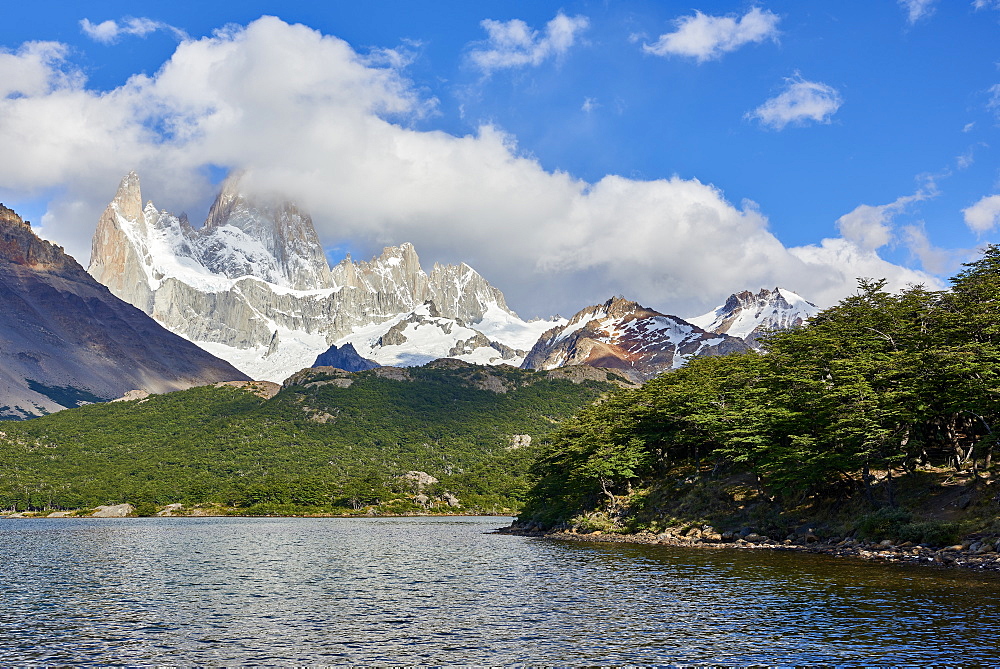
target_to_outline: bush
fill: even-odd
[[[858,524],[856,532],[858,538],[870,541],[881,540],[889,538],[899,539],[901,528],[909,523],[911,517],[909,513],[900,509],[883,508],[874,513],[863,516]]]
[[[898,538],[899,540],[936,546],[944,546],[956,543],[960,535],[960,529],[958,523],[926,521],[924,522],[910,523],[901,527]]]
[[[603,533],[618,533],[622,532],[622,528],[618,527],[615,523],[604,514],[600,512],[574,518],[569,522],[579,533],[591,533],[599,531]]]
[[[960,527],[957,523],[934,521],[911,522],[911,516],[908,512],[898,509],[882,509],[875,513],[864,516],[859,523],[857,530],[857,537],[871,541],[890,539],[897,541],[940,546],[954,544],[960,536]]]

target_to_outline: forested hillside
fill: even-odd
[[[242,513],[416,512],[440,507],[485,512],[517,511],[528,486],[525,474],[542,436],[623,379],[600,370],[570,368],[548,372],[530,372],[507,367],[485,368],[446,359],[420,368],[386,368],[354,373],[324,367],[300,372],[271,399],[253,392],[253,387],[209,386],[132,401],[92,405],[20,423],[5,423],[0,434],[0,509],[37,510],[79,509],[128,502],[145,514],[168,504],[221,504]],[[405,478],[406,472],[423,472],[439,480],[435,483]],[[449,506],[444,501],[456,496],[461,507]]]
[[[939,292],[916,287],[891,295],[880,281],[860,281],[857,294],[818,315],[805,327],[769,334],[765,352],[693,359],[685,366],[586,409],[558,429],[535,469],[537,479],[521,522],[626,531],[705,522],[735,528],[747,524],[781,537],[802,522],[824,519],[834,531],[894,535],[916,541],[989,528],[997,515],[996,467],[993,460],[1000,407],[1000,248],[992,246],[951,280],[951,289]],[[955,525],[953,509],[961,509],[968,526]]]

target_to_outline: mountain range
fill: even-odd
[[[503,294],[467,265],[436,265],[426,273],[411,243],[389,248],[368,262],[354,262],[349,256],[330,268],[310,217],[288,202],[243,194],[240,174],[226,179],[203,227],[196,229],[184,218],[157,209],[150,201],[143,207],[139,176],[129,173],[101,217],[93,239],[90,273],[119,297],[146,312],[163,325],[225,359],[255,378],[280,381],[306,366],[332,345],[352,344],[361,355],[384,365],[417,365],[445,356],[485,364],[508,363],[518,366],[539,335],[557,322],[524,322],[506,305]]]
[[[185,217],[158,210],[151,201],[143,205],[139,177],[134,172],[127,175],[99,221],[93,240],[90,273],[119,297],[148,313],[154,319],[257,379],[280,382],[326,352],[350,345],[359,358],[379,365],[414,366],[445,356],[479,364],[508,364],[537,370],[578,363],[624,369],[638,382],[683,364],[689,357],[747,350],[767,328],[801,324],[819,309],[787,290],[737,293],[715,311],[686,321],[619,298],[583,309],[571,318],[525,321],[507,306],[503,293],[468,265],[436,265],[425,273],[413,244],[386,247],[380,255],[366,262],[347,258],[330,267],[310,216],[290,201],[245,193],[241,173],[226,178],[203,226],[195,229]]]
[[[702,355],[720,355],[758,347],[763,332],[801,325],[819,309],[785,288],[738,292],[710,313],[687,319],[661,313],[619,296],[583,309],[569,318],[523,320],[507,305],[503,293],[467,264],[435,266],[426,273],[412,244],[392,245],[367,262],[346,258],[330,267],[309,214],[280,197],[247,194],[240,173],[225,180],[204,224],[196,228],[185,218],[143,203],[139,177],[134,172],[127,175],[97,223],[87,272],[60,248],[38,238],[13,211],[0,207],[0,301],[8,318],[0,328],[0,417],[27,417],[85,403],[117,398],[129,391],[160,392],[220,381],[264,380],[281,382],[303,368],[322,365],[358,370],[381,366],[414,367],[444,357],[487,366],[501,364],[540,370],[580,364],[621,370],[638,383]]]

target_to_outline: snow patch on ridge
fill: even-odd
[[[504,310],[494,303],[490,303],[482,319],[471,326],[492,340],[499,341],[513,348],[528,351],[545,332],[554,327],[565,325],[567,321],[563,318],[554,318],[550,320],[540,319],[526,322]]]

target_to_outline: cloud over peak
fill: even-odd
[[[750,201],[735,205],[714,185],[683,178],[640,180],[611,175],[589,182],[543,166],[517,149],[515,138],[488,124],[465,136],[418,130],[398,121],[420,116],[432,105],[388,58],[380,67],[362,57],[341,39],[267,16],[252,23],[179,44],[171,58],[152,75],[133,75],[125,85],[109,91],[88,90],[84,80],[68,77],[58,47],[25,45],[19,52],[0,55],[1,85],[20,80],[20,95],[0,98],[0,144],[20,160],[0,162],[0,182],[8,192],[59,191],[41,222],[44,234],[85,262],[93,227],[123,174],[134,168],[143,178],[144,196],[170,211],[205,211],[214,193],[207,166],[248,169],[247,187],[284,194],[310,212],[323,242],[331,246],[348,242],[359,254],[376,252],[384,244],[414,243],[426,262],[468,262],[506,293],[510,304],[527,316],[569,312],[619,293],[659,308],[697,314],[735,290],[783,284],[825,306],[854,290],[856,276],[886,277],[895,287],[927,276],[889,263],[877,256],[878,230],[843,229],[843,237],[824,240],[821,245],[787,248],[771,233],[766,216]]]
[[[582,16],[569,17],[560,12],[547,23],[543,34],[531,28],[523,20],[515,19],[505,22],[485,18],[481,23],[489,37],[478,45],[468,52],[469,61],[488,75],[496,70],[539,65],[547,59],[565,54],[576,42],[578,37],[589,25],[589,18]]]
[[[779,33],[777,27],[780,17],[776,14],[758,7],[754,7],[741,17],[733,15],[721,16],[710,16],[696,10],[694,15],[681,17],[674,21],[677,29],[673,32],[661,35],[655,43],[642,45],[645,52],[659,56],[676,55],[695,58],[699,63],[720,58],[725,54],[736,50],[745,45],[769,40],[776,40]]]

